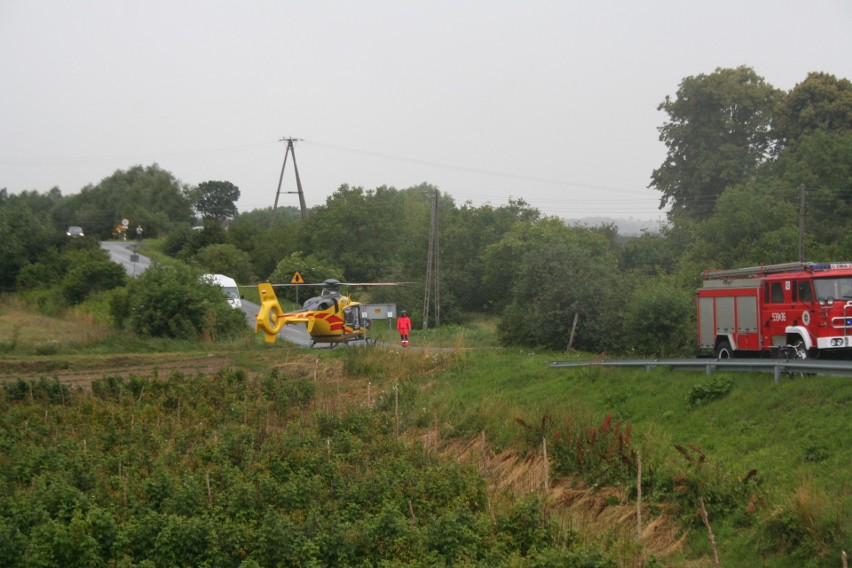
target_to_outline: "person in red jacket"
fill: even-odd
[[[401,344],[403,347],[407,347],[409,343],[409,336],[411,328],[411,321],[406,311],[404,310],[400,312],[400,316],[397,321],[397,328],[400,335],[401,340]]]

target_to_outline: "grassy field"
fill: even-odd
[[[597,507],[617,509],[622,517],[628,516],[636,496],[636,482],[623,477],[619,492],[594,480],[612,479],[613,471],[573,469],[571,447],[557,443],[573,431],[604,435],[608,419],[631,433],[628,447],[641,456],[643,473],[650,481],[643,482],[646,522],[665,516],[680,527],[671,537],[662,565],[707,566],[712,553],[699,510],[699,497],[707,507],[722,566],[839,566],[841,550],[852,550],[852,438],[850,434],[852,381],[836,377],[785,377],[777,386],[769,374],[672,372],[661,368],[650,372],[596,367],[573,369],[547,367],[547,361],[568,359],[569,355],[497,346],[493,321],[479,320],[467,325],[415,331],[408,351],[396,347],[396,333],[374,325],[370,335],[387,341],[389,348],[302,351],[281,343],[266,347],[256,336],[228,344],[150,341],[114,334],[106,325],[75,311],[58,318],[39,316],[12,299],[0,301],[0,380],[13,380],[21,376],[59,376],[69,368],[109,371],[119,361],[132,363],[135,373],[163,367],[176,360],[215,361],[259,372],[297,359],[315,367],[332,369],[342,364],[349,378],[334,387],[356,401],[372,386],[376,393],[390,385],[403,385],[402,421],[416,441],[432,434],[448,447],[462,447],[482,438],[492,454],[531,460],[541,456],[541,439],[550,439],[553,484],[602,496]],[[605,524],[587,527],[586,539],[601,547],[628,550],[620,556],[634,562],[643,557],[641,543]]]
[[[766,545],[760,557],[773,559],[769,565],[801,566],[802,557],[785,559],[784,551],[773,552],[769,543],[778,531],[790,539],[812,539],[813,549],[808,553],[840,556],[840,544],[848,550],[852,533],[852,436],[850,432],[852,384],[847,377],[787,377],[777,386],[769,374],[717,373],[712,377],[690,372],[620,370],[598,367],[571,369],[545,367],[555,354],[478,350],[459,372],[444,373],[423,403],[453,426],[453,435],[470,437],[485,431],[496,449],[527,446],[533,451],[528,430],[519,426],[519,420],[528,425],[540,425],[544,416],[550,419],[548,430],[565,430],[565,423],[582,423],[587,428],[601,423],[607,414],[632,425],[633,447],[643,455],[646,468],[674,475],[698,476],[709,494],[748,479],[749,490],[724,505],[729,509],[714,528],[724,565],[754,565],[755,542]],[[719,398],[690,405],[690,398],[717,384],[731,384],[730,392]],[[685,554],[707,552],[707,538],[699,529],[691,534]],[[747,516],[750,507],[760,507],[762,515]],[[690,510],[686,520],[700,525]]]

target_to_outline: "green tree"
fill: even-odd
[[[34,212],[30,205],[28,196],[8,195],[4,188],[0,193],[0,291],[13,289],[18,274],[25,265],[33,261],[51,246],[57,246],[64,235],[60,235],[50,223],[48,211]]]
[[[58,187],[54,187],[47,192],[43,193],[35,191],[23,191],[15,195],[15,198],[26,204],[33,213],[38,217],[48,223],[48,227],[64,234],[69,225],[78,225],[75,221],[67,221],[57,214],[59,205],[64,201],[64,199]]]
[[[466,311],[493,311],[499,306],[502,284],[495,281],[490,289],[484,286],[485,275],[489,272],[488,263],[497,260],[483,255],[483,251],[500,240],[519,223],[532,223],[540,217],[539,211],[521,200],[510,200],[508,205],[499,207],[487,205],[476,208],[467,204],[458,209],[448,209],[441,220],[441,251],[442,298],[451,292],[460,309]]]
[[[59,249],[55,247],[51,247],[44,251],[35,262],[29,263],[22,267],[16,278],[16,287],[20,290],[30,290],[48,287],[61,279],[67,269],[67,265]]]
[[[546,218],[531,224],[520,224],[487,251],[489,270],[488,280],[504,282],[503,310],[500,323],[502,339],[507,343],[561,349],[567,346],[575,315],[580,318],[574,346],[579,349],[599,351],[616,347],[620,337],[613,331],[620,328],[621,314],[616,274],[617,261],[607,238],[599,232],[583,227],[568,227],[558,218]]]
[[[302,224],[300,233],[303,251],[331,259],[343,270],[348,279],[358,281],[374,281],[386,278],[388,274],[407,275],[406,279],[411,279],[412,273],[425,274],[426,253],[428,242],[431,204],[436,189],[426,184],[401,191],[391,187],[381,187],[371,190],[343,185],[323,205],[314,208],[306,222]]]
[[[771,141],[770,125],[774,106],[781,96],[781,92],[768,84],[749,67],[742,66],[735,69],[718,69],[710,75],[701,74],[682,79],[675,100],[667,96],[658,108],[668,115],[667,121],[659,128],[660,139],[668,148],[666,160],[652,172],[650,187],[662,192],[661,207],[671,204],[670,217],[685,216],[699,218],[712,212],[718,198],[726,188],[746,180],[767,157]]]
[[[205,219],[225,220],[234,217],[238,211],[235,203],[240,197],[240,189],[232,183],[227,181],[207,181],[201,183],[193,190],[189,192],[190,197],[197,212]]]
[[[230,227],[241,224],[251,224],[260,226],[266,228],[288,225],[301,222],[301,212],[299,208],[291,206],[284,207],[280,206],[275,210],[271,207],[260,208],[249,211],[239,212],[232,220]]]
[[[804,136],[820,131],[828,133],[847,133],[852,131],[852,83],[847,79],[839,79],[832,74],[813,72],[808,74],[807,78],[782,97],[773,112],[772,129],[773,137],[776,141],[776,154]]]
[[[189,262],[201,250],[212,245],[223,244],[227,243],[227,234],[218,221],[211,219],[206,219],[201,228],[181,227],[171,232],[166,240],[165,247],[168,253]]]
[[[296,271],[301,275],[305,283],[319,283],[331,278],[339,280],[344,280],[343,272],[329,261],[313,254],[305,255],[300,252],[295,252],[280,261],[270,276],[269,282],[280,284],[289,284]],[[291,301],[298,300],[303,301],[318,291],[309,289],[304,292],[297,292],[295,286],[291,289],[280,289],[275,292],[278,296],[286,298]]]
[[[133,225],[140,224],[144,227],[146,236],[167,234],[177,226],[189,226],[192,220],[192,205],[186,196],[187,188],[170,173],[155,164],[147,167],[135,166],[125,171],[118,170],[95,185],[87,185],[77,194],[66,197],[58,207],[57,215],[64,219],[74,219],[73,223],[82,226],[87,233],[102,239],[110,238],[116,226],[123,219],[128,219]]]
[[[791,141],[779,154],[773,163],[764,168],[764,177],[776,186],[778,199],[785,200],[798,210],[800,186],[805,189],[805,205],[806,254],[812,260],[823,260],[848,258],[852,240],[849,236],[852,229],[852,129],[840,132],[818,130]]]
[[[670,239],[664,233],[643,232],[640,236],[628,239],[618,251],[618,262],[620,272],[638,272],[647,276],[652,276],[656,274],[668,274],[672,273],[677,263],[678,259],[673,253]]]
[[[720,197],[714,214],[701,224],[699,229],[700,239],[690,252],[693,257],[703,261],[706,268],[729,268],[794,261],[798,259],[797,212],[795,204],[781,198],[770,187],[751,182],[730,188]]]
[[[274,214],[271,208],[267,208],[238,214],[231,222],[226,236],[227,242],[232,244],[249,255],[254,272],[261,280],[269,278],[279,261],[294,251],[304,247],[300,244],[299,231],[301,224],[300,212],[295,208],[279,208]]]
[[[199,250],[195,257],[196,261],[203,267],[211,273],[227,274],[239,282],[246,283],[256,280],[251,264],[249,255],[231,244],[213,244]]]

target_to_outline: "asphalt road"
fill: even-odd
[[[128,275],[133,276],[137,276],[143,272],[150,264],[150,259],[144,256],[138,254],[138,245],[133,241],[101,241],[99,245],[109,253],[111,260],[123,266]]]

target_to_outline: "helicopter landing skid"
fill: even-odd
[[[320,339],[313,339],[311,342],[311,348],[316,348],[318,344],[324,345],[329,349],[334,349],[341,345],[347,345],[354,343],[356,344],[363,341],[366,345],[377,345],[377,340],[372,338],[368,338],[364,336],[360,335],[340,340],[327,342]]]

